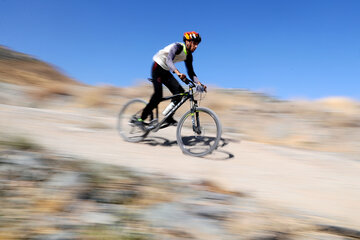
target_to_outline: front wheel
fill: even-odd
[[[189,111],[183,115],[178,124],[177,131],[177,141],[179,146],[184,153],[193,156],[200,157],[209,154],[216,149],[219,143],[221,136],[222,131],[220,122],[218,118],[215,113],[211,109],[198,107],[193,114],[191,111]]]
[[[138,142],[142,140],[148,135],[149,131],[145,131],[143,130],[139,127],[135,125],[135,121],[139,118],[140,118],[143,108],[144,109],[147,104],[147,102],[141,99],[133,99],[124,105],[120,112],[118,117],[117,128],[119,133],[124,140],[130,142]]]

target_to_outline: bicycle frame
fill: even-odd
[[[178,109],[189,99],[191,104],[190,108],[191,110],[191,114],[193,115],[198,105],[197,104],[197,100],[194,99],[193,93],[193,89],[194,85],[192,84],[193,85],[189,86],[189,91],[182,93],[166,97],[163,97],[160,102],[170,100],[177,97],[182,96],[182,97],[181,101],[170,110],[165,116],[162,120],[162,121],[156,124],[155,128],[151,129],[151,131],[157,132],[161,127],[162,125],[170,115],[171,115]],[[159,109],[157,105],[156,110],[156,119],[159,119]],[[199,124],[195,124],[195,120],[194,117],[192,118],[194,129],[196,125],[197,126],[199,126]],[[198,128],[193,130],[198,133],[200,133],[199,131],[199,127],[196,127],[196,128]]]

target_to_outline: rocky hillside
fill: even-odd
[[[90,162],[66,156],[38,152],[9,150],[0,151],[0,240],[34,239],[39,240],[65,240],[98,239],[109,240],[113,239],[124,240],[147,240],[170,239],[174,240],[191,239],[237,239],[266,240],[275,239],[294,240],[317,239],[321,240],[360,239],[360,232],[355,230],[332,225],[323,225],[317,218],[274,206],[270,207],[245,194],[226,190],[209,181],[194,182],[137,172],[121,167]],[[4,147],[4,142],[0,142],[0,147]]]
[[[25,85],[36,85],[41,86],[49,84],[53,82],[69,84],[79,84],[78,82],[68,77],[62,73],[55,67],[51,65],[26,54],[14,51],[3,46],[0,46],[0,81],[9,83]]]

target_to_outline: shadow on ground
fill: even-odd
[[[156,137],[152,136],[154,137],[149,137],[145,139],[140,143],[143,143],[152,146],[158,146],[169,147],[178,145],[176,140],[170,141],[169,139],[162,137]]]
[[[239,142],[239,140],[236,140],[228,138],[221,138],[217,149],[210,154],[203,157],[203,158],[211,160],[226,160],[234,158],[235,156],[233,153],[223,150],[224,147],[228,145],[232,142]],[[162,137],[153,136],[145,139],[140,143],[146,144],[152,146],[157,146],[168,147],[177,146],[177,141],[175,140],[170,140],[166,138]]]

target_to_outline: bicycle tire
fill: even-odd
[[[190,155],[196,157],[201,157],[207,155],[211,153],[217,148],[221,138],[222,130],[221,124],[216,114],[211,110],[207,108],[198,107],[193,115],[190,111],[186,112],[179,121],[178,124],[176,136],[178,145],[184,154]],[[194,117],[194,120],[198,123],[200,123],[201,131],[196,132],[193,126],[192,117]]]
[[[139,142],[143,140],[149,133],[149,131],[145,131],[141,129],[132,122],[136,118],[140,118],[142,111],[147,104],[146,100],[140,99],[132,99],[125,104],[120,111],[118,117],[117,125],[117,129],[119,134],[125,141],[132,142]]]

